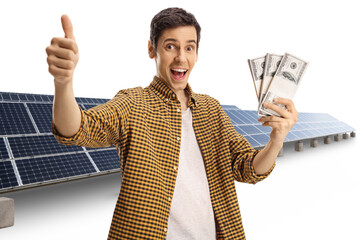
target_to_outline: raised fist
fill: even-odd
[[[49,67],[49,71],[54,77],[56,83],[61,84],[65,84],[71,82],[73,78],[74,70],[76,66],[79,59],[79,53],[78,49],[73,32],[73,27],[70,18],[66,15],[62,15],[61,18],[62,27],[66,37],[54,37],[51,41],[51,45],[46,48],[46,52],[48,56],[47,60]]]

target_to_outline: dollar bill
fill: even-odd
[[[271,81],[274,76],[283,56],[279,55],[271,54],[268,53],[267,55],[266,53],[265,60],[264,75],[261,87],[260,95],[259,100],[260,100],[259,103],[261,103],[263,98],[265,95],[270,85]]]
[[[262,82],[264,74],[265,60],[265,56],[263,57],[261,57],[253,59],[248,59],[249,66],[252,76],[254,84],[256,94],[259,102],[260,102],[260,95]]]
[[[279,97],[291,99],[293,98],[297,90],[303,75],[308,63],[288,53],[285,53],[275,74],[266,93],[261,102],[258,111],[258,115],[271,115],[280,116],[279,114],[272,110],[264,107],[262,103],[267,102],[273,103],[274,99]],[[284,108],[285,106],[278,104]]]

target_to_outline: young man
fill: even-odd
[[[50,46],[46,49],[48,56],[49,72],[54,76],[55,90],[53,113],[53,133],[61,144],[70,145],[74,144],[91,147],[116,146],[120,158],[122,179],[122,185],[114,213],[108,239],[245,239],[235,187],[234,180],[253,184],[266,178],[274,168],[277,155],[287,134],[296,121],[298,114],[292,101],[287,99],[278,99],[277,102],[286,105],[287,111],[273,103],[265,106],[281,114],[282,118],[272,116],[259,118],[263,125],[272,127],[270,140],[264,149],[255,151],[244,137],[237,133],[217,100],[207,95],[194,93],[188,83],[189,76],[197,60],[201,28],[193,15],[180,8],[168,8],[155,15],[151,23],[151,32],[148,48],[149,57],[155,60],[156,68],[156,75],[150,85],[145,88],[139,87],[122,90],[109,102],[86,111],[81,110],[76,103],[72,86],[74,70],[79,58],[79,54],[70,20],[66,15],[62,16],[62,24],[66,38],[53,38]]]

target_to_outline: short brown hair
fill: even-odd
[[[157,43],[159,38],[164,30],[181,26],[194,26],[196,30],[197,36],[196,47],[196,51],[198,51],[199,44],[200,38],[200,34],[201,28],[194,15],[188,12],[181,8],[168,8],[161,11],[152,18],[150,29],[150,41],[154,47],[155,53],[157,49]]]

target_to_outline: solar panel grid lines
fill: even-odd
[[[78,154],[70,154],[66,157],[62,156],[52,156],[29,159],[17,160],[16,162],[22,180],[24,184],[27,184],[37,182],[41,182],[49,180],[87,174],[92,172],[96,172],[85,153]]]
[[[12,165],[10,161],[0,161],[0,191],[1,193],[1,189],[7,189],[19,186],[18,182],[13,169]]]
[[[285,143],[320,137],[324,137],[330,135],[335,135],[344,132],[350,132],[356,130],[327,114],[323,113],[299,113],[298,122],[293,127],[285,139]],[[269,140],[269,135],[272,129],[269,127],[263,127],[260,122],[257,121],[257,112],[252,110],[243,110],[232,108],[225,108],[224,110],[228,115],[235,129],[246,138],[254,148],[260,148],[265,146]]]
[[[85,152],[85,153],[90,161],[92,165],[96,171],[96,172],[100,172],[100,171],[92,158],[88,151],[87,152],[85,147],[82,147]]]
[[[6,138],[2,137],[0,139],[0,161],[2,160],[6,160],[10,159],[10,158],[7,147],[5,143],[5,139]]]
[[[32,123],[34,128],[38,134],[39,133],[41,132],[39,130],[36,123],[35,122],[34,118],[33,118],[31,113],[26,103],[24,103],[25,108]]]
[[[51,95],[41,94],[21,93],[0,92],[0,102],[23,102],[42,103],[40,102],[47,103],[52,103],[55,96]],[[110,99],[96,98],[92,98],[76,97],[76,99],[79,104],[83,103],[88,104],[96,104],[96,105],[104,103],[108,101]]]
[[[78,146],[68,146],[60,145],[52,135],[41,135],[39,136],[12,137],[8,137],[9,144],[12,150],[13,155],[15,160],[16,159],[33,157],[45,155],[63,154],[71,152],[81,152],[84,150]]]
[[[1,118],[0,125],[0,135],[22,134],[27,133],[37,133],[23,103],[2,103],[0,106],[0,114]],[[13,124],[16,122],[22,124]]]
[[[39,133],[44,133],[51,132],[52,111],[53,104],[49,103],[40,103],[42,104],[36,103],[27,103],[28,109],[29,109],[29,113],[32,117],[34,119],[34,123],[38,128]]]
[[[93,160],[96,164],[100,171],[105,171],[113,169],[120,169],[120,161],[117,160],[117,152],[115,151],[104,150],[103,152],[98,151],[94,151],[90,152],[89,153]],[[106,157],[103,156],[105,155]]]

